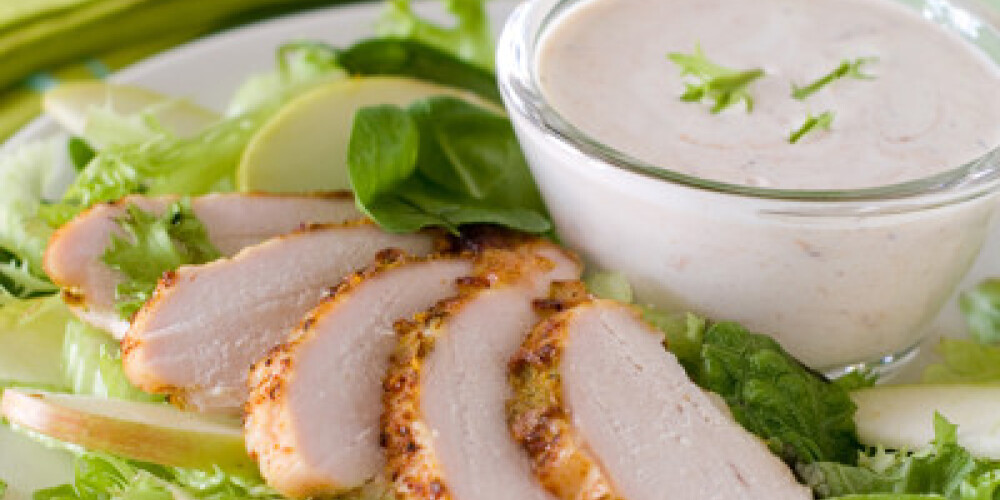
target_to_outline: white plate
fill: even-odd
[[[136,64],[113,75],[110,81],[140,85],[171,95],[187,97],[209,108],[222,110],[235,89],[250,75],[270,70],[274,67],[275,48],[284,42],[299,39],[313,39],[326,41],[338,46],[345,46],[359,39],[372,35],[372,26],[382,5],[368,4],[330,8],[281,18],[230,31],[187,44]],[[5,468],[4,459],[15,459],[24,472],[16,477],[0,477],[11,483],[6,500],[25,498],[36,488],[65,481],[69,474],[66,461],[44,450],[33,450],[31,457],[12,453],[14,443],[24,439],[0,427],[0,471]],[[961,290],[971,287],[986,276],[1000,276],[1000,229],[995,222],[984,251],[962,283]],[[6,144],[11,145],[60,133],[59,129],[52,120],[44,117],[34,121],[12,137]],[[955,300],[951,300],[932,328],[935,335],[962,335],[962,324]],[[918,357],[893,378],[898,381],[918,379],[923,366],[934,359],[930,340]],[[516,4],[514,0],[491,1],[490,8],[495,31],[499,30],[499,24]],[[418,5],[417,11],[439,18],[442,13],[437,3]],[[41,468],[51,472],[40,474]]]
[[[337,46],[346,46],[360,39],[374,35],[373,25],[383,5],[370,3],[362,5],[339,6],[280,18],[229,31],[184,45],[133,65],[111,76],[110,81],[140,85],[173,96],[186,97],[211,109],[223,110],[236,88],[250,76],[273,69],[275,64],[275,49],[284,42],[301,39],[322,40]],[[72,477],[71,462],[65,453],[45,449],[0,425],[0,479],[7,481],[9,488],[5,500],[28,499],[35,489],[65,483]],[[33,121],[8,140],[5,147],[62,133],[53,120],[43,117]],[[496,33],[516,2],[508,0],[490,2],[490,12]],[[447,20],[438,2],[423,2],[415,10],[436,19]]]

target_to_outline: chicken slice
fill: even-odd
[[[797,483],[790,470],[768,450],[765,444],[740,426],[688,378],[674,356],[662,347],[663,335],[645,323],[633,307],[606,300],[587,300],[542,322],[533,331],[511,363],[511,383],[517,393],[508,408],[512,434],[532,456],[535,473],[552,493],[565,500],[591,500],[617,498],[632,500],[686,499],[811,500],[809,489]]]
[[[100,260],[111,243],[111,234],[124,235],[114,220],[125,216],[127,205],[134,204],[146,212],[161,213],[178,197],[146,197],[137,195],[124,198],[114,203],[96,205],[79,215],[56,231],[47,247],[44,260],[45,271],[55,283],[63,288],[69,303],[80,318],[94,326],[108,331],[121,339],[128,327],[128,322],[120,317],[115,308],[115,289],[123,277]],[[213,244],[224,255],[230,256],[243,248],[292,231],[300,226],[316,223],[341,223],[361,217],[349,192],[319,196],[294,196],[251,194],[213,194],[192,199],[192,209],[204,225]]]
[[[344,280],[333,295],[314,309],[291,335],[290,340],[255,365],[250,377],[251,392],[246,409],[245,423],[248,450],[257,458],[261,472],[268,484],[287,496],[300,497],[329,496],[359,487],[382,470],[385,458],[378,444],[382,381],[396,340],[392,325],[398,319],[406,319],[458,293],[458,279],[473,275],[474,259],[468,256],[438,256],[430,258],[397,258],[399,254],[384,255],[375,265]]]
[[[507,381],[507,363],[539,317],[531,305],[535,298],[545,296],[552,281],[577,279],[581,270],[576,260],[552,245],[539,244],[529,252],[495,252],[488,279],[471,280],[463,293],[418,316],[418,322],[400,326],[400,340],[393,354],[384,384],[384,410],[381,438],[387,449],[387,476],[393,480],[392,489],[397,499],[543,500],[552,498],[532,475],[530,459],[511,438],[505,421],[505,403],[512,394]],[[510,253],[522,254],[511,259]]]
[[[350,224],[312,227],[244,249],[233,257],[198,266],[185,266],[162,277],[153,296],[137,313],[122,343],[125,372],[132,382],[147,392],[166,393],[180,406],[202,411],[234,413],[241,409],[247,394],[247,375],[252,364],[285,339],[306,312],[317,306],[326,291],[346,275],[370,263],[379,251],[392,247],[416,255],[425,255],[434,250],[440,238],[424,233],[402,235],[386,233],[371,223]]]

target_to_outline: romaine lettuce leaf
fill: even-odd
[[[57,180],[59,164],[63,145],[56,139],[28,143],[11,148],[0,154],[0,229],[0,247],[12,253],[19,261],[27,264],[32,272],[38,276],[44,276],[42,269],[42,256],[52,230],[45,222],[38,218],[38,212],[43,203],[43,197],[50,185]]]
[[[820,461],[830,461],[853,464],[860,447],[853,418],[856,408],[847,391],[804,366],[785,351],[770,337],[749,332],[738,324],[723,322],[709,325],[704,334],[698,358],[683,360],[690,377],[700,386],[723,397],[738,422],[763,439],[775,453],[790,463],[810,463]]]
[[[279,47],[276,54],[276,69],[270,72],[254,76],[241,85],[228,105],[227,116],[237,116],[264,107],[298,94],[307,89],[320,83],[344,77],[345,73],[338,64],[336,50],[330,46],[319,42],[302,41],[286,43]]]
[[[856,408],[848,393],[849,389],[871,385],[875,381],[865,374],[852,375],[842,382],[831,382],[803,365],[784,350],[770,337],[749,332],[738,324],[729,322],[712,323],[694,314],[666,312],[651,306],[639,306],[645,320],[665,333],[664,344],[677,358],[692,380],[702,388],[716,393],[724,399],[738,422],[767,443],[773,452],[790,464],[797,464],[827,461],[853,464],[861,447],[853,419]],[[631,301],[631,288],[623,274],[603,272],[593,274],[587,284],[590,292],[603,297]]]
[[[121,361],[118,343],[106,333],[76,320],[70,320],[66,327],[62,354],[65,380],[72,392],[106,398],[136,401],[165,401],[162,396],[148,394],[133,386],[125,375]]]
[[[27,263],[17,263],[14,259],[3,262],[4,252],[0,250],[0,307],[14,298],[28,298],[55,293],[59,289],[47,279],[41,278],[32,273]]]
[[[942,358],[942,362],[928,366],[923,373],[923,381],[929,383],[986,383],[1000,381],[1000,346],[990,346],[963,339],[944,338],[940,340],[936,348]]]
[[[125,233],[125,238],[113,234],[111,244],[102,256],[102,261],[109,267],[122,273],[127,278],[116,287],[116,307],[123,318],[130,318],[150,297],[163,273],[175,270],[183,264],[201,264],[222,257],[209,239],[206,230],[191,208],[189,199],[184,198],[172,204],[159,216],[144,211],[134,205],[127,206],[127,215],[115,221]]]
[[[470,91],[485,99],[500,105],[502,101],[495,75],[489,70],[470,64],[434,47],[416,41],[391,38],[375,38],[361,41],[339,52],[337,58],[339,65],[352,75],[365,76],[386,75],[408,77],[440,84]]]
[[[260,479],[248,479],[225,475],[221,472],[207,473],[163,466],[124,459],[101,453],[85,452],[77,457],[75,467],[75,479],[73,483],[37,491],[34,495],[35,500],[191,500],[199,499],[212,500],[257,500],[282,499],[280,495],[264,485]]]
[[[411,232],[427,226],[443,227],[455,233],[461,225],[477,223],[496,224],[531,233],[544,233],[553,227],[507,118],[452,97],[435,97],[416,102],[406,109],[388,105],[364,108],[356,114],[348,151],[350,181],[360,208],[384,229],[395,232]]]
[[[84,209],[97,203],[117,200],[131,193],[143,193],[151,195],[172,194],[198,195],[213,191],[230,190],[235,167],[247,143],[266,118],[272,115],[276,106],[270,106],[238,116],[226,119],[191,137],[178,138],[166,133],[157,134],[152,139],[140,143],[113,145],[97,153],[66,191],[62,203],[44,207],[43,214],[51,226],[58,227]]]
[[[57,295],[28,299],[9,298],[0,308],[0,386],[8,387],[12,386],[42,388],[53,390],[66,390],[61,363],[61,353],[66,323],[72,319],[72,314]]]
[[[987,279],[980,283],[972,289],[961,294],[959,298],[960,309],[963,314],[971,336],[979,342],[986,344],[1000,342],[1000,279]]]
[[[445,27],[421,18],[414,13],[409,0],[389,0],[387,9],[377,25],[377,31],[380,36],[409,38],[452,53],[465,60],[487,69],[492,69],[494,65],[494,42],[485,8],[486,0],[445,0],[445,5],[456,21],[453,27]]]
[[[927,449],[911,453],[905,451],[889,452],[882,450],[861,454],[856,466],[830,462],[821,462],[799,465],[798,473],[813,489],[819,498],[867,498],[893,500],[902,500],[912,498],[941,498],[949,500],[991,500],[1000,495],[1000,463],[976,459],[957,443],[957,428],[938,414],[934,420],[935,438],[933,445]]]

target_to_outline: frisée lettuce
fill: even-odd
[[[163,273],[174,270],[184,264],[202,264],[221,257],[220,253],[209,240],[206,230],[191,208],[189,198],[184,198],[173,203],[159,216],[146,212],[134,205],[126,207],[127,215],[115,221],[126,233],[125,237],[112,235],[111,244],[102,256],[102,261],[109,267],[122,273],[128,278],[116,287],[116,307],[123,318],[129,319],[150,297]]]

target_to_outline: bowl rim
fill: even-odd
[[[508,112],[526,120],[561,145],[612,167],[660,182],[711,192],[763,199],[808,202],[848,202],[890,200],[911,200],[915,198],[934,197],[936,205],[962,201],[982,196],[1000,187],[1000,144],[967,163],[927,176],[896,183],[849,189],[796,189],[753,186],[722,181],[691,175],[643,161],[597,140],[579,129],[547,103],[535,76],[534,51],[550,23],[576,3],[594,0],[530,0],[520,5],[508,19],[498,41],[496,63],[498,81]],[[952,31],[977,48],[1000,68],[1000,33],[996,25],[958,5],[952,0],[890,0],[921,10],[922,17]],[[991,54],[981,42],[980,37],[997,48],[997,54]]]

